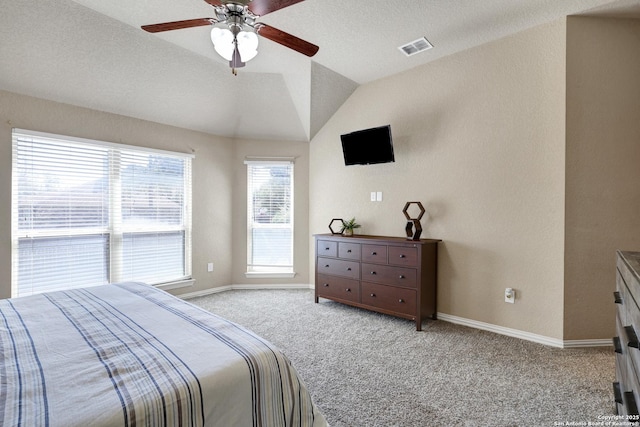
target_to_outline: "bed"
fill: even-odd
[[[0,425],[15,426],[325,426],[326,422],[288,359],[271,344],[240,326],[150,286],[139,283],[123,283],[48,293],[0,301]]]

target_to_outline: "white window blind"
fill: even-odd
[[[252,273],[293,273],[293,161],[244,161],[247,165],[248,179],[248,249],[247,272]]]
[[[14,297],[49,291],[124,281],[140,281],[155,284],[187,279],[191,274],[191,156],[128,146],[13,129],[12,231],[12,293]]]

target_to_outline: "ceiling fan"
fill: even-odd
[[[317,53],[320,47],[266,24],[256,21],[262,16],[303,1],[304,0],[254,0],[244,1],[204,0],[215,9],[216,18],[201,18],[141,26],[143,30],[153,33],[209,25],[215,26],[211,32],[211,38],[216,52],[228,61],[234,75],[238,75],[236,69],[242,67],[257,54],[258,39],[257,35],[259,35],[310,57]]]

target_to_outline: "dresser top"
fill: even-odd
[[[327,234],[315,234],[315,238],[330,239],[335,239],[352,241],[357,243],[377,241],[382,241],[398,243],[428,244],[432,244],[440,242],[440,239],[421,239],[416,241],[402,237],[379,236],[371,235],[361,235],[357,234],[348,237],[337,234],[325,233]]]
[[[622,251],[617,252],[624,261],[634,275],[636,279],[640,283],[640,252]]]

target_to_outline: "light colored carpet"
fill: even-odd
[[[601,416],[614,414],[612,383],[615,377],[613,348],[559,349],[440,321],[424,321],[422,332],[416,332],[414,322],[366,311],[325,300],[315,305],[312,290],[235,290],[188,300],[193,303],[248,328],[276,345],[289,357],[309,389],[316,403],[332,426],[549,426],[563,422],[597,422]]]

